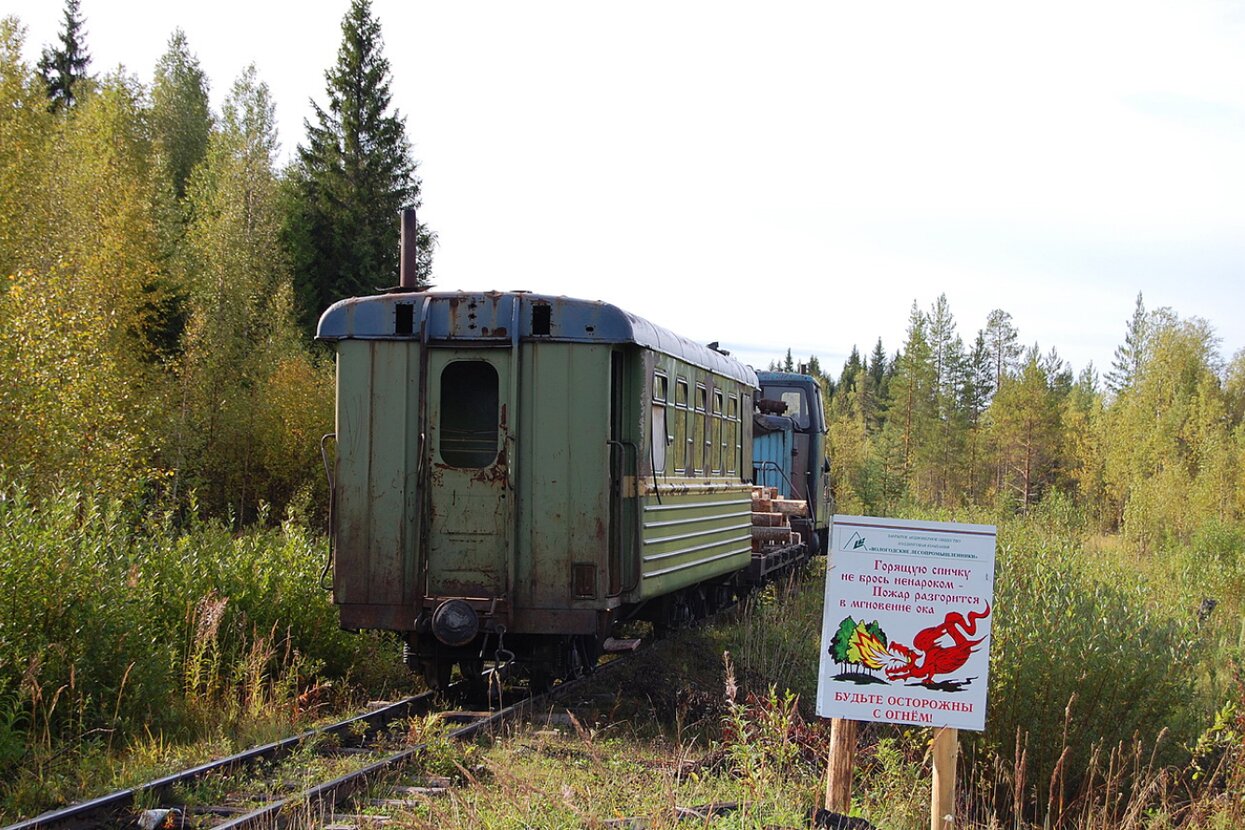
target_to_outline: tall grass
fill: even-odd
[[[121,749],[129,737],[150,734],[194,736],[255,721],[297,717],[306,707],[305,688],[375,667],[397,666],[396,654],[375,655],[381,641],[342,632],[328,594],[318,586],[325,555],[324,542],[293,523],[236,534],[220,523],[195,521],[179,528],[169,516],[141,516],[112,501],[70,492],[34,503],[20,486],[0,491],[0,783],[32,773],[38,778],[76,753],[98,748]],[[13,795],[6,784],[0,784],[0,796]]]
[[[1245,826],[1245,697],[1240,684],[1242,633],[1240,575],[1245,572],[1245,545],[1236,526],[1207,526],[1188,547],[1144,554],[1118,542],[1090,541],[1089,524],[1067,500],[1050,499],[1028,516],[999,518],[987,729],[983,734],[962,732],[961,819],[971,827],[1211,828]],[[762,695],[769,684],[798,693],[807,717],[815,697],[822,584],[815,576],[792,601],[758,603],[753,614],[711,634],[718,648],[731,650],[742,688]],[[861,809],[885,827],[916,827],[928,822],[928,735],[924,730],[878,725],[863,730],[859,794]],[[978,512],[971,516],[940,515],[940,519],[991,521]],[[1203,598],[1218,602],[1208,613]]]

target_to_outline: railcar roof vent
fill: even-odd
[[[552,309],[549,304],[538,304],[533,306],[532,315],[532,336],[551,335],[551,313]]]

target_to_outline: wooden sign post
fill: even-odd
[[[958,730],[948,727],[934,729],[932,753],[931,830],[951,830],[954,826],[954,797],[958,748]]]
[[[835,718],[831,722],[831,733],[829,750],[825,805],[827,810],[844,814],[849,814],[851,800],[851,787],[854,765],[857,734],[857,721]]]
[[[991,630],[996,527],[985,525],[835,515],[828,554],[817,713],[832,720],[826,791],[827,810],[849,813],[857,720],[933,728],[933,789],[931,799],[931,830],[950,830],[954,821],[956,765],[959,729],[982,731],[985,727]]]

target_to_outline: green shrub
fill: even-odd
[[[1214,704],[1194,692],[1202,664],[1215,656],[1213,638],[1197,627],[1195,615],[1186,609],[1162,607],[1139,574],[1130,578],[1119,568],[1109,577],[1097,573],[1078,536],[1036,521],[1013,521],[1000,528],[995,587],[995,616],[991,647],[990,709],[985,742],[1003,758],[1015,757],[1017,735],[1027,748],[1030,777],[1042,795],[1058,765],[1067,787],[1074,790],[1096,747],[1107,750],[1139,739],[1148,744],[1167,734],[1159,753],[1168,757],[1193,738]]]
[[[170,518],[139,517],[113,501],[66,493],[34,503],[20,486],[0,492],[0,766],[12,762],[14,736],[21,736],[21,755],[36,759],[101,740],[123,748],[122,736],[151,732],[194,733],[291,705],[304,685],[324,678],[345,677],[359,665],[398,666],[397,650],[378,659],[375,652],[391,645],[383,639],[351,635],[339,630],[336,611],[319,582],[326,552],[324,543],[293,524],[233,534],[222,523],[193,521],[179,530]],[[214,607],[210,633],[204,630],[204,611]]]

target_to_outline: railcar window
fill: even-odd
[[[669,438],[665,403],[668,396],[668,377],[659,371],[654,373],[654,378],[651,433],[650,437],[651,451],[651,460],[654,473],[664,472],[666,468],[666,454]]]
[[[499,385],[497,371],[491,364],[481,361],[456,361],[446,365],[441,374],[441,405],[439,431],[439,448],[443,462],[455,467],[478,468],[489,466],[495,460],[498,450]]]
[[[652,409],[651,458],[654,473],[664,472],[666,468],[666,453],[668,437],[667,433],[666,410],[665,406],[654,403]]]
[[[739,441],[737,445],[737,455],[740,465],[739,469],[750,475],[750,464],[744,464],[744,447],[751,449],[752,433],[752,419],[750,414],[753,410],[752,396],[744,393],[741,404],[741,412],[745,417],[741,417],[739,424]]]
[[[675,410],[673,415],[674,455],[673,467],[678,472],[685,472],[687,468],[688,443],[687,432],[688,404],[688,383],[686,379],[676,378]]]
[[[653,400],[663,402],[667,401],[668,385],[668,378],[664,375],[660,373],[655,373],[654,377]]]
[[[711,468],[714,473],[721,474],[723,470],[723,392],[715,390],[713,394],[713,414],[712,459]]]
[[[693,465],[696,472],[701,473],[705,471],[708,458],[708,437],[706,433],[707,409],[707,390],[704,385],[697,383],[696,393],[693,434]]]
[[[736,473],[738,469],[739,449],[739,400],[737,395],[731,395],[728,400],[727,421],[726,427],[727,433],[724,451],[727,457],[728,473]]]
[[[712,469],[714,473],[720,474],[723,469],[723,418],[719,415],[714,415],[713,420]]]

